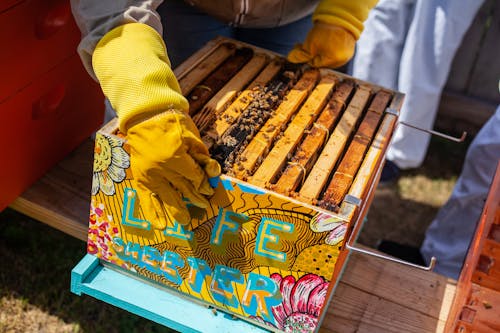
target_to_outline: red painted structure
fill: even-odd
[[[83,67],[76,50],[81,36],[71,14],[69,0],[7,0],[0,3],[0,98],[0,210],[3,209],[51,167],[63,158],[102,124],[104,106],[102,93],[98,84],[92,80]]]

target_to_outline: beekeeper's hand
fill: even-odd
[[[118,114],[120,130],[125,134],[131,149],[131,167],[134,183],[145,218],[157,229],[164,229],[168,219],[177,221],[182,224],[189,224],[190,218],[184,198],[194,205],[203,208],[208,206],[207,197],[213,194],[213,190],[208,181],[208,177],[214,177],[220,174],[220,165],[209,156],[208,150],[201,140],[197,129],[187,113],[189,106],[187,100],[182,96],[178,82],[171,69],[165,46],[161,36],[152,28],[142,23],[131,23],[117,27],[106,34],[99,42],[95,49],[92,60],[94,71],[105,94]]]
[[[363,23],[366,19],[370,10],[375,6],[378,0],[322,0],[316,9],[313,14],[313,27],[309,32],[304,42],[295,46],[288,56],[288,60],[295,63],[308,63],[315,67],[327,67],[334,68],[342,66],[350,60],[354,53],[356,40],[358,39],[363,29]]]

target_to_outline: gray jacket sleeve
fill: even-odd
[[[98,42],[107,32],[120,25],[135,22],[145,23],[152,27],[161,35],[162,31],[161,20],[156,10],[163,0],[139,0],[135,1],[129,0],[71,0],[71,6],[73,15],[82,33],[82,39],[78,47],[78,52],[86,69],[93,78],[97,80],[92,67],[92,58],[93,52]]]

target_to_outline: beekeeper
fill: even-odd
[[[400,120],[425,129],[432,129],[437,112],[442,90],[446,82],[455,53],[483,1],[479,0],[466,0],[462,1],[448,0],[380,0],[377,5],[370,13],[365,23],[365,31],[358,42],[352,72],[354,77],[378,84],[405,93],[405,99],[400,115]],[[409,169],[419,167],[425,158],[430,138],[428,134],[409,127],[400,126],[396,132],[387,154],[388,161],[383,173],[381,181],[395,180],[399,174],[399,169]]]
[[[176,61],[181,60],[219,32],[210,33],[215,23],[231,37],[242,37],[246,41],[284,53],[288,52],[296,42],[301,42],[287,56],[293,62],[307,62],[315,66],[337,67],[347,62],[353,56],[355,43],[363,29],[363,22],[377,0],[330,0],[314,1],[308,0],[286,1],[281,0],[255,1],[188,1],[189,5],[177,0],[169,0],[160,8],[161,1],[148,0],[138,1],[115,0],[111,1],[89,0],[72,0],[72,10],[83,36],[78,51],[87,70],[99,82],[104,93],[118,116],[120,130],[126,135],[131,151],[131,165],[137,193],[146,218],[155,228],[164,229],[166,225],[165,216],[186,225],[191,218],[182,197],[199,207],[208,207],[207,197],[214,193],[207,179],[220,174],[220,166],[210,156],[188,114],[188,101],[183,97],[173,72],[162,35],[162,19],[158,9],[165,13],[165,34],[170,53],[176,52]]]
[[[458,279],[471,241],[473,237],[485,203],[497,166],[500,160],[500,105],[489,120],[485,123],[472,142],[467,151],[462,171],[446,204],[441,208],[433,221],[426,231],[425,238],[420,251],[427,264],[434,255],[437,259],[435,272]]]

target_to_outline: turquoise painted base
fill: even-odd
[[[100,263],[99,259],[91,255],[87,254],[74,268],[71,273],[71,291],[77,295],[86,294],[93,297],[158,323],[180,332],[225,333],[245,332],[254,333],[263,333],[269,331],[224,313],[190,301],[175,294],[146,283],[104,266]]]

